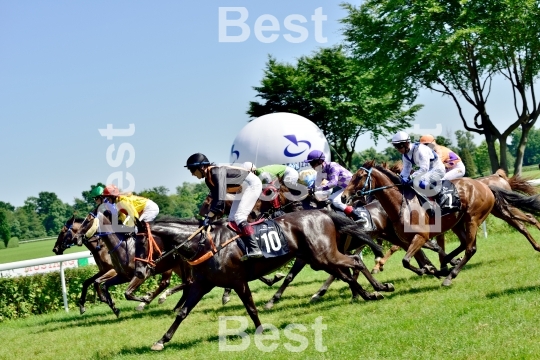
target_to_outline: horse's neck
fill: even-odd
[[[399,191],[397,187],[390,187],[385,189],[374,192],[376,198],[379,202],[382,209],[386,212],[388,216],[393,222],[400,221],[400,210],[403,199],[403,194]],[[387,177],[382,174],[380,174],[374,184],[374,188],[378,188],[386,186],[390,186],[395,185]]]

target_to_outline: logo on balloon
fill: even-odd
[[[237,160],[238,160],[240,156],[240,152],[238,150],[234,150],[234,145],[233,143],[231,150],[231,157],[233,154],[236,155],[236,158],[232,159],[232,163],[233,163]]]
[[[285,149],[284,150],[284,155],[288,157],[295,157],[302,154],[303,153],[307,150],[309,150],[311,146],[310,142],[306,140],[297,140],[295,135],[284,135],[284,137],[288,139],[292,144],[287,145]],[[293,143],[296,148],[297,149],[292,151],[298,151],[300,147],[301,148],[305,148],[304,149],[298,152],[290,152],[289,147],[293,145]],[[298,145],[302,143],[307,145],[307,148],[305,145],[303,146]]]

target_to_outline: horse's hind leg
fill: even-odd
[[[230,288],[225,288],[222,297],[222,305],[223,305],[227,304],[230,300],[230,296],[232,289]]]
[[[259,280],[264,283],[268,286],[271,286],[285,277],[285,275],[280,273],[276,273],[273,278],[270,278],[266,276],[263,276],[258,279]]]
[[[520,232],[524,236],[525,236],[532,246],[536,251],[540,251],[540,245],[537,243],[521,221],[524,221],[534,225],[540,229],[540,225],[532,215],[524,213],[520,210],[516,208],[511,206],[503,207],[500,203],[496,203],[491,213],[493,215],[503,220]]]
[[[234,287],[235,292],[236,292],[242,301],[246,309],[256,328],[256,333],[262,333],[263,331],[260,320],[258,316],[258,312],[256,307],[253,301],[251,293],[249,286],[247,282],[244,282]]]
[[[167,297],[172,295],[178,292],[183,290],[187,285],[186,283],[182,283],[177,285],[172,287],[172,288],[167,290],[160,296],[158,300],[158,304],[162,304],[166,299]]]
[[[278,290],[274,295],[267,303],[265,306],[265,309],[271,309],[274,305],[275,302],[279,301],[284,291],[293,280],[298,273],[303,269],[306,264],[306,262],[300,258],[296,258],[293,265],[291,269],[285,278],[282,284]]]
[[[186,292],[184,292],[182,298],[186,297],[185,303],[180,310],[175,319],[169,330],[165,333],[161,339],[154,343],[151,349],[156,351],[163,350],[164,344],[170,341],[179,326],[183,320],[187,317],[191,310],[195,307],[205,294],[207,294],[214,286],[208,283],[193,282],[190,285],[186,296]]]
[[[450,286],[452,283],[452,279],[456,278],[461,270],[472,257],[476,251],[476,233],[479,226],[474,223],[470,222],[468,223],[462,223],[452,229],[456,234],[459,238],[461,242],[461,247],[465,247],[465,253],[463,258],[456,267],[453,268],[447,278],[443,281],[442,286]]]
[[[364,276],[370,283],[376,291],[392,292],[395,290],[393,284],[389,283],[382,284],[375,279],[365,265],[362,260],[358,255],[354,255],[350,257],[353,258],[355,262],[354,271],[360,271]],[[355,280],[357,279],[353,277]]]
[[[378,261],[375,266],[372,270],[371,272],[372,274],[376,274],[384,270],[383,266],[395,252],[397,252],[401,247],[397,245],[393,245],[383,258]]]
[[[335,276],[331,275],[330,275],[321,288],[312,296],[310,301],[313,302],[320,300],[320,299],[327,291],[329,287],[333,282],[335,280]]]

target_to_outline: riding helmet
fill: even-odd
[[[195,153],[188,158],[184,167],[191,168],[200,167],[198,166],[205,165],[209,165],[210,163],[208,159],[204,154],[200,153]]]

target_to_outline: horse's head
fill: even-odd
[[[52,250],[56,255],[62,255],[64,251],[75,244],[74,236],[78,231],[83,220],[81,219],[77,219],[73,215],[64,225],[58,235],[55,245]]]
[[[103,216],[98,216],[97,210],[94,212],[90,212],[82,222],[81,222],[77,232],[73,234],[73,243],[75,243],[79,246],[88,241],[88,239],[92,238],[100,226],[100,221],[105,225],[110,225],[110,222],[107,217]]]

